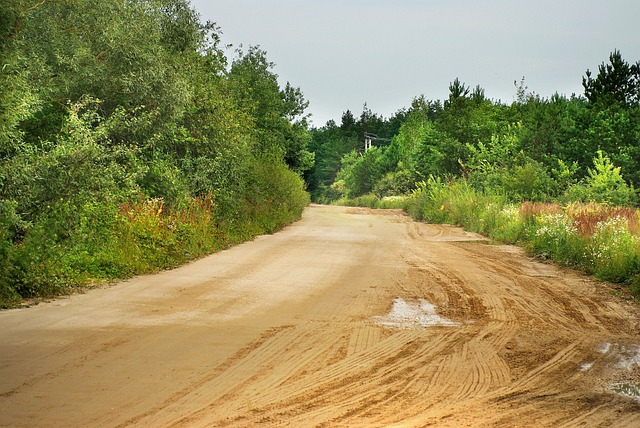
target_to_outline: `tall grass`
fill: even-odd
[[[589,238],[587,247],[588,265],[595,274],[602,279],[614,282],[623,282],[640,275],[640,237],[630,230],[628,221],[625,217],[615,216],[598,222],[594,232]]]

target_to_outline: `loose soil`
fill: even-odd
[[[640,383],[640,314],[638,307],[614,295],[610,286],[530,258],[516,247],[495,245],[453,226],[418,224],[399,211],[375,211],[353,208],[310,206],[301,221],[276,234],[260,238],[177,269],[31,307],[0,312],[0,426],[21,427],[45,426],[86,427],[175,426],[179,427],[312,426],[340,427],[505,426],[530,427],[597,426],[640,427],[640,400],[631,393]]]

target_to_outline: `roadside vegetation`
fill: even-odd
[[[311,147],[317,162],[305,175],[313,199],[318,202],[386,208],[403,208],[415,218],[429,222],[457,224],[501,242],[521,244],[534,254],[580,269],[601,279],[626,284],[635,295],[640,295],[640,237],[638,229],[638,195],[636,189],[640,180],[640,62],[631,65],[615,50],[594,76],[588,69],[583,78],[584,95],[567,97],[555,94],[548,98],[529,92],[523,80],[516,83],[514,100],[510,105],[490,100],[479,85],[472,89],[457,79],[449,86],[450,95],[444,102],[416,97],[411,106],[386,119],[371,112],[366,106],[357,120],[350,111],[344,112],[340,126],[333,122],[312,131]],[[364,139],[373,135],[373,148],[364,151]]]
[[[282,88],[265,53],[256,47],[236,51],[235,58],[227,59],[220,29],[212,23],[202,23],[187,0],[102,1],[74,0],[16,0],[5,4],[0,15],[0,308],[15,305],[25,298],[56,295],[98,282],[168,268],[263,233],[270,233],[299,218],[309,199],[301,174],[313,164],[313,155],[306,148],[311,139],[304,111],[308,105],[299,89],[288,84]]]
[[[501,241],[520,243],[541,256],[583,269],[603,279],[624,283],[640,294],[640,255],[637,188],[640,182],[640,63],[629,63],[615,50],[596,72],[585,71],[582,95],[544,97],[528,91],[524,79],[515,85],[512,104],[491,100],[480,86],[471,88],[457,78],[449,85],[449,98],[443,101],[420,97],[388,119],[364,107],[360,117],[346,110],[339,125],[334,120],[319,128],[309,129],[305,112],[308,105],[300,89],[288,84],[281,87],[265,52],[256,47],[241,48],[229,59],[219,27],[202,22],[187,0],[100,1],[76,0],[17,0],[6,4],[0,17],[0,307],[14,306],[25,298],[57,295],[96,283],[169,268],[260,234],[272,232],[299,218],[310,198],[317,202],[403,208],[420,220],[459,224]],[[364,151],[365,138],[374,146]]]

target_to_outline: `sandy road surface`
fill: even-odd
[[[637,308],[613,297],[604,285],[532,260],[513,247],[491,245],[456,228],[415,223],[399,212],[313,206],[306,211],[302,221],[274,235],[258,239],[169,272],[137,278],[121,284],[25,309],[0,312],[0,426],[95,426],[106,427],[153,426],[325,426],[329,427],[378,426],[412,427],[427,426],[640,426],[640,402],[612,392],[610,386],[622,382],[639,383],[640,346],[639,315]]]

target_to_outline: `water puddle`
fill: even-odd
[[[613,354],[618,359],[617,366],[619,369],[632,370],[636,367],[640,367],[640,346],[637,345],[633,346],[627,346],[618,344],[604,343],[599,347],[598,352],[604,355],[609,354]]]
[[[584,372],[588,371],[593,367],[594,363],[592,362],[585,362],[587,363],[583,363],[580,368],[580,371]]]
[[[440,316],[436,312],[436,306],[423,299],[418,299],[415,301],[407,301],[399,297],[394,300],[391,311],[386,315],[372,317],[377,324],[387,327],[394,328],[410,328],[436,326],[459,326],[460,324]]]
[[[621,370],[625,372],[632,373],[640,369],[640,345],[627,345],[605,342],[600,345],[597,349],[599,353],[606,357],[609,362],[604,364],[610,369],[614,367],[618,373]],[[620,381],[610,384],[609,390],[624,397],[640,401],[640,384],[626,381]],[[580,371],[585,372],[590,370],[593,366],[595,362],[585,362],[580,367]]]
[[[637,367],[640,367],[640,346],[636,346],[632,348],[625,348],[623,353],[621,355],[618,365],[619,367],[630,371]]]
[[[640,385],[628,383],[618,383],[611,386],[611,390],[616,393],[620,395],[634,399],[640,401]]]
[[[608,343],[603,343],[600,347],[598,351],[599,352],[602,354],[607,354],[611,349],[611,343],[610,343],[606,342]]]

